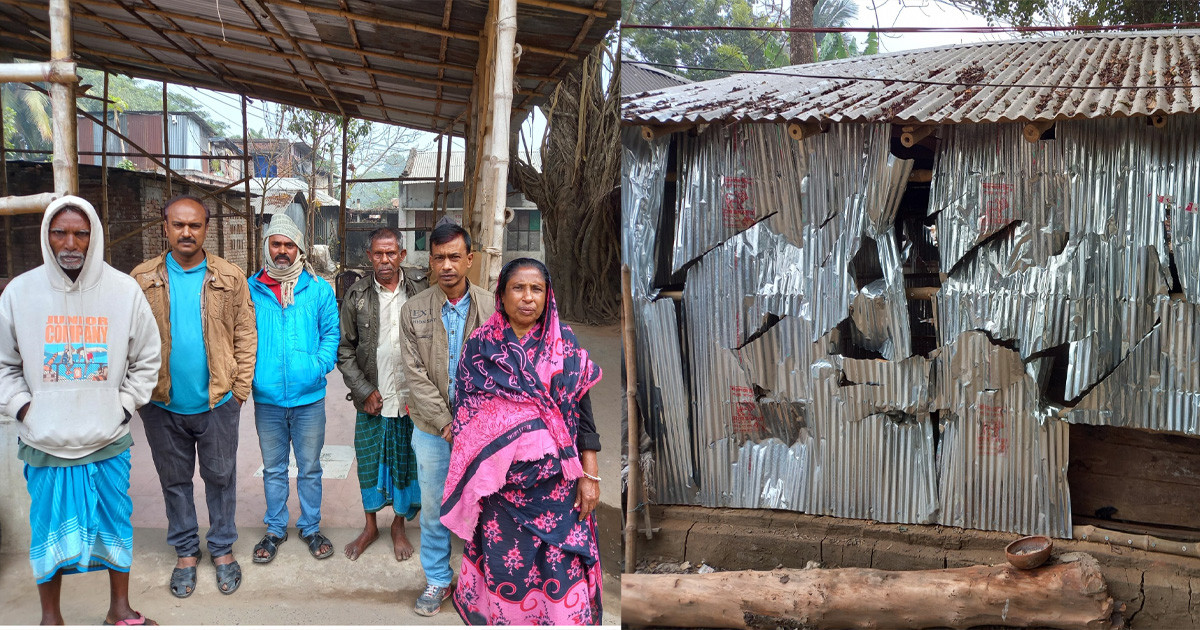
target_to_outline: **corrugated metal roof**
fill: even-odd
[[[1200,112],[1200,30],[1185,30],[1099,34],[980,43],[834,61],[740,75],[634,95],[623,102],[623,119],[630,124],[703,123],[718,121],[787,122],[794,121],[945,123],[1024,121]]]
[[[621,63],[621,95],[628,95],[635,94],[693,82],[690,79],[655,67],[627,59],[623,59]]]
[[[444,152],[441,157],[442,162],[439,166],[437,151],[414,151],[410,154],[402,175],[408,177],[432,178],[445,168],[446,157]],[[464,159],[465,153],[461,151],[452,151],[450,157],[449,182],[462,182],[464,175]],[[540,171],[541,167],[540,153],[534,152],[531,157],[533,166]]]

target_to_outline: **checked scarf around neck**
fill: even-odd
[[[456,385],[457,399],[453,427],[454,439],[442,507],[442,523],[461,537],[469,541],[480,515],[480,499],[501,490],[513,462],[536,461],[550,454],[560,460],[564,477],[569,481],[584,475],[576,445],[580,400],[601,378],[601,369],[581,346],[570,328],[560,322],[552,289],[548,289],[544,318],[522,339],[518,339],[505,317],[499,294],[496,298],[496,312],[466,340],[460,359]]]
[[[270,224],[264,232],[262,251],[263,255],[263,264],[268,276],[280,283],[281,287],[281,304],[284,309],[295,303],[294,290],[301,273],[306,270],[315,277],[315,273],[308,262],[303,232],[286,214],[275,214],[272,219]],[[298,251],[297,259],[290,265],[282,268],[276,266],[270,256],[268,244],[271,236],[277,235],[285,236],[297,244]]]

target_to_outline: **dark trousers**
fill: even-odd
[[[237,536],[235,521],[236,497],[236,460],[241,406],[231,397],[227,402],[207,412],[191,415],[176,414],[149,403],[139,410],[163,491],[168,522],[167,542],[174,547],[178,556],[191,556],[199,550],[198,524],[194,498],[193,479],[198,458],[209,513],[210,527],[205,536],[211,557],[219,557],[230,553]]]

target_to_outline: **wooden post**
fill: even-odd
[[[639,460],[639,429],[637,399],[636,339],[631,288],[631,272],[628,265],[622,265],[622,326],[626,379],[628,459],[627,495],[627,503],[625,529],[625,573],[633,573],[636,567],[636,512],[639,501],[641,486]]]
[[[338,230],[338,236],[340,251],[340,258],[341,270],[346,270],[348,258],[348,249],[346,241],[346,211],[347,195],[346,182],[348,171],[348,118],[344,118],[342,127],[341,142],[342,157],[341,164],[341,173]]]
[[[169,199],[173,197],[172,174],[170,159],[169,124],[168,101],[168,82],[162,81],[162,96],[163,150],[167,190],[166,197]]]
[[[503,258],[505,213],[508,167],[510,120],[512,107],[515,64],[516,0],[499,0],[491,5],[497,9],[494,36],[488,38],[490,46],[495,52],[490,81],[484,84],[490,86],[490,124],[481,147],[484,162],[482,171],[476,174],[481,193],[477,199],[476,207],[480,210],[480,227],[481,255],[480,284],[489,291],[496,285]]]
[[[108,134],[109,92],[110,83],[109,74],[105,70],[103,78],[103,90],[102,117],[105,122],[101,127],[102,134],[101,161],[101,184],[100,215],[102,224],[106,237],[111,234],[109,223],[108,182],[108,151],[107,142]],[[112,265],[112,247],[109,243],[104,252],[106,262]]]
[[[55,82],[50,85],[54,155],[53,159],[54,189],[59,195],[78,194],[77,124],[76,117],[75,84],[79,78],[74,76],[70,83]],[[51,38],[51,61],[73,62],[70,0],[50,0],[49,11]],[[73,67],[71,74],[75,75]]]
[[[251,196],[250,183],[256,164],[250,158],[248,148],[247,99],[243,94],[240,100],[241,107],[242,139],[243,158],[242,163],[242,176],[245,182],[244,187],[244,200],[246,251],[246,272],[248,276],[254,272],[258,258],[254,255],[257,242],[254,237],[255,231],[255,222],[251,204]]]
[[[450,188],[450,177],[454,139],[454,136],[447,132],[447,147],[446,156],[442,171],[443,176],[443,180],[441,184],[442,208],[442,216],[445,216],[448,209],[448,199]],[[435,226],[436,220],[440,220],[441,217],[435,217]],[[465,137],[464,139],[464,151],[465,149]]]

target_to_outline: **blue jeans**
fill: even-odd
[[[266,505],[264,521],[270,534],[284,536],[289,522],[288,502],[289,490],[288,470],[289,464],[289,450],[294,450],[298,472],[296,481],[301,513],[296,525],[302,536],[308,536],[319,530],[322,489],[321,483],[322,471],[320,456],[324,444],[325,424],[325,398],[313,403],[290,408],[255,402],[255,422],[264,464],[263,481]]]
[[[441,504],[449,467],[451,449],[450,444],[440,437],[415,428],[412,433],[411,443],[418,465],[418,480],[421,492],[420,531],[420,559],[429,586],[448,587],[451,583],[454,573],[450,566],[451,546],[451,532],[440,522]]]

